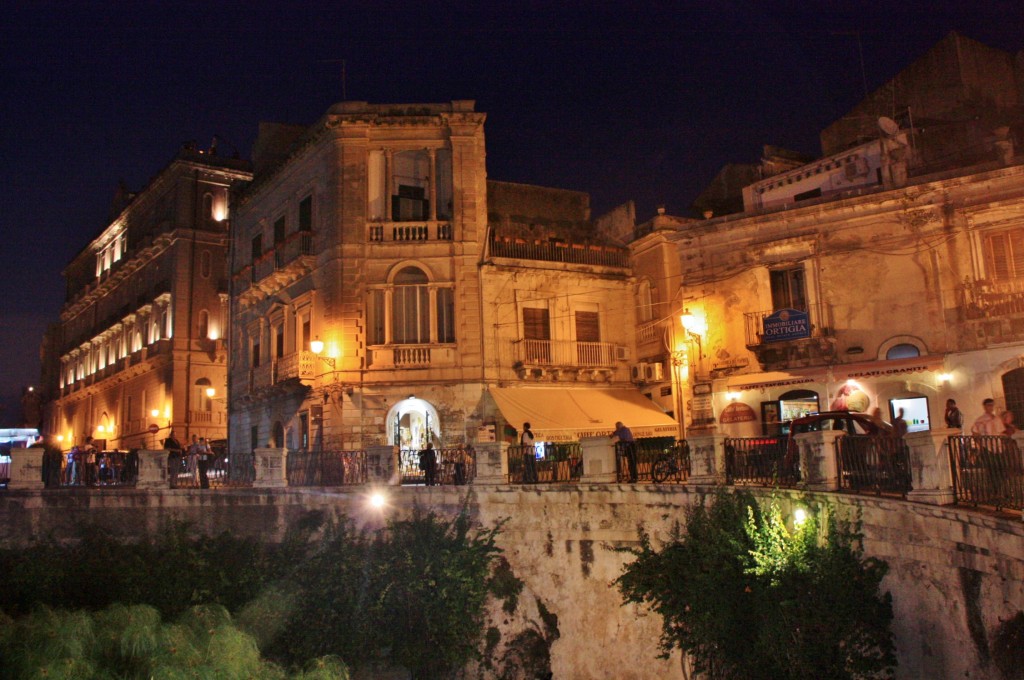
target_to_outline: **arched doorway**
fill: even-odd
[[[424,474],[419,468],[418,451],[426,447],[427,442],[433,443],[436,448],[440,448],[441,438],[440,423],[436,409],[428,402],[410,395],[393,406],[387,415],[387,441],[400,448],[400,477],[403,484],[423,483]]]
[[[390,410],[387,419],[387,441],[403,449],[421,449],[431,440],[437,447],[441,441],[440,423],[436,409],[427,401],[411,396],[395,404]]]
[[[275,421],[272,428],[272,433],[271,448],[283,448],[285,445],[285,436],[283,424],[279,421]]]
[[[1015,418],[1014,423],[1020,423],[1024,417],[1024,368],[1016,368],[1002,375],[1002,383],[1006,405],[1006,409],[1014,413]]]

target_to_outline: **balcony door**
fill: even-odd
[[[525,357],[528,362],[548,364],[551,362],[550,323],[549,310],[545,308],[523,308],[523,333],[525,349]]]
[[[803,266],[769,271],[773,310],[792,309],[808,312],[806,288],[806,277],[804,268]]]

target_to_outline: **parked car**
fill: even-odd
[[[882,421],[875,422],[868,414],[846,411],[825,411],[819,413],[795,419],[790,425],[790,432],[788,438],[784,467],[788,469],[797,470],[800,464],[799,457],[799,448],[794,436],[803,433],[821,431],[842,431],[849,435],[892,435],[893,429],[891,425]],[[799,475],[803,471],[797,471]]]

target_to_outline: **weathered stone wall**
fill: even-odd
[[[531,608],[536,600],[557,619],[557,637],[550,646],[550,666],[555,678],[683,678],[679,659],[657,660],[658,617],[634,606],[622,606],[617,592],[611,585],[628,556],[614,549],[635,544],[641,527],[657,542],[664,541],[700,494],[693,489],[614,485],[543,487],[391,488],[388,513],[402,514],[416,503],[451,514],[467,499],[476,517],[485,524],[506,520],[500,542],[515,574],[525,582]],[[867,554],[885,559],[891,567],[884,585],[893,593],[900,678],[998,678],[988,657],[992,636],[999,623],[1024,608],[1024,526],[1020,520],[881,498],[776,492],[787,510],[796,502],[818,512],[824,507],[849,518],[861,514]],[[0,496],[0,546],[19,546],[46,536],[71,539],[78,525],[94,522],[128,538],[159,531],[166,521],[191,521],[199,531],[214,533],[225,530],[275,541],[305,512],[319,510],[330,516],[348,515],[363,525],[378,525],[385,515],[368,507],[363,490],[244,490],[208,492],[179,490],[146,493],[127,490],[8,492]]]

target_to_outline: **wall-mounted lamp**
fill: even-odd
[[[206,388],[205,393],[208,398],[212,398],[215,396],[216,392],[215,388],[211,386]]]
[[[739,392],[727,392],[726,397],[731,401],[736,401],[741,398],[741,393]]]
[[[310,342],[310,349],[313,353],[315,355],[332,369],[336,369],[336,362],[335,358],[322,356],[322,353],[324,348],[324,344],[317,335],[317,338]]]
[[[946,384],[951,383],[953,377],[951,373],[944,372],[937,375],[937,379],[940,384]]]
[[[707,332],[707,322],[705,317],[696,315],[685,309],[680,319],[683,328],[692,340],[696,342],[698,349],[698,362],[703,358],[702,345],[702,338]]]
[[[153,418],[158,418],[160,414],[159,410],[157,409],[152,409],[150,413]]]

